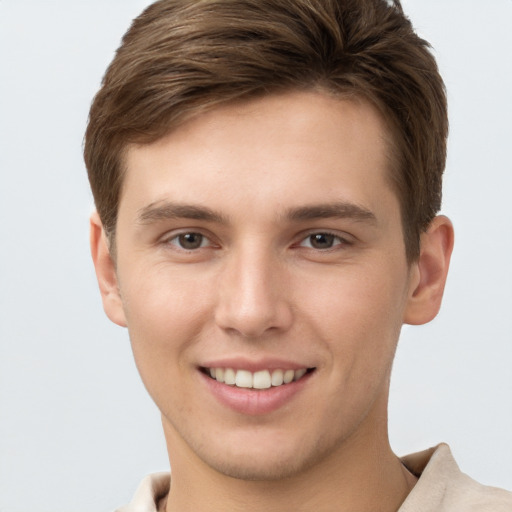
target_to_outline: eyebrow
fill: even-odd
[[[151,204],[140,209],[137,216],[138,223],[145,225],[162,220],[175,219],[189,219],[226,224],[228,223],[227,219],[221,214],[207,207],[195,205],[177,203],[166,201],[161,201]],[[323,204],[309,205],[291,208],[284,213],[283,217],[296,222],[320,219],[336,218],[343,219],[349,219],[357,221],[368,221],[375,224],[377,221],[375,214],[370,210],[356,204],[347,202],[336,202]]]
[[[213,222],[227,224],[226,219],[220,214],[215,212],[207,207],[163,201],[151,204],[142,208],[138,212],[137,220],[141,224],[149,224],[153,222],[162,220],[183,218]]]
[[[285,216],[294,221],[301,221],[332,218],[347,219],[351,219],[357,221],[368,221],[374,225],[377,221],[375,214],[370,210],[356,204],[347,202],[338,202],[300,207],[289,209]]]

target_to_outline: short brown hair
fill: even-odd
[[[391,131],[391,180],[400,201],[406,253],[410,262],[419,255],[419,238],[440,208],[442,175],[445,165],[448,124],[445,89],[428,43],[416,35],[398,0],[160,0],[150,6],[133,22],[105,75],[101,87],[92,104],[85,139],[84,155],[95,203],[107,235],[114,237],[123,178],[123,152],[130,143],[151,143],[164,136],[186,119],[219,104],[266,94],[299,89],[320,89],[335,95],[352,96],[370,101],[381,113]]]

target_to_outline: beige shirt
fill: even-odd
[[[407,456],[402,459],[405,466],[420,479],[417,483],[401,507],[398,512],[512,512],[512,493],[501,489],[481,485],[460,471],[447,444],[441,444],[437,447]],[[169,492],[170,478],[169,473],[157,473],[147,476],[141,483],[132,502],[128,505],[117,510],[116,512],[158,512],[158,502]]]

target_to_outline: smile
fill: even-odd
[[[236,370],[229,368],[203,368],[204,372],[217,382],[240,388],[253,389],[268,389],[272,387],[277,387],[298,381],[308,373],[312,372],[315,368],[303,368],[295,370],[291,369],[285,370],[281,369],[269,370],[262,370],[254,372],[242,369]]]

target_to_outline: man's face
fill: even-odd
[[[374,109],[363,102],[342,101],[314,92],[269,96],[249,102],[224,106],[193,119],[155,144],[131,147],[126,156],[126,171],[117,226],[117,277],[123,306],[121,314],[129,329],[135,359],[145,385],[161,411],[171,456],[197,460],[222,473],[243,478],[272,479],[292,475],[342,454],[357,444],[370,446],[386,435],[386,410],[389,374],[398,336],[416,280],[414,269],[406,260],[398,200],[389,184],[384,124]]]

